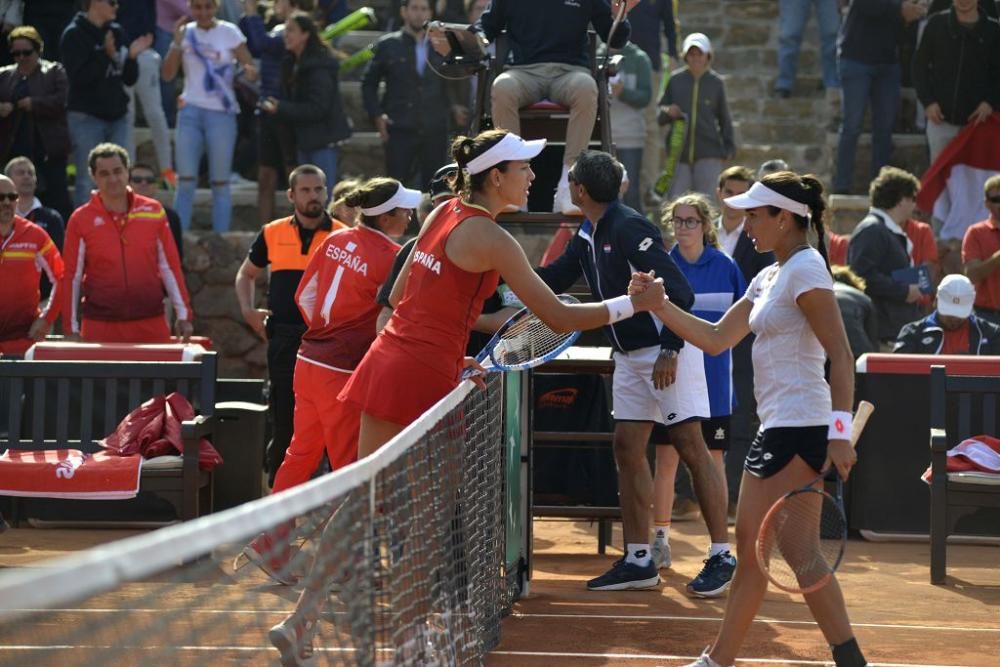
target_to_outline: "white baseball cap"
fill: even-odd
[[[971,316],[976,293],[973,284],[966,276],[958,274],[949,274],[943,278],[937,289],[937,310],[941,315],[965,319]]]
[[[684,38],[681,56],[683,58],[691,47],[698,47],[704,54],[709,55],[712,53],[712,47],[709,38],[703,33],[691,33]]]

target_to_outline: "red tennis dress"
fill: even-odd
[[[467,342],[473,324],[481,313],[484,300],[495,292],[499,279],[498,272],[473,273],[461,269],[448,259],[445,252],[446,243],[452,231],[470,217],[492,217],[487,210],[455,199],[451,200],[418,241],[412,255],[409,275],[403,296],[387,325],[380,333],[340,394],[340,400],[356,404],[361,411],[373,417],[402,425],[411,423],[456,386],[460,381]]]

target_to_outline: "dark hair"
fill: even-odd
[[[295,23],[300,30],[308,34],[307,41],[302,53],[302,57],[314,55],[330,55],[330,50],[320,37],[318,24],[307,11],[295,10],[290,13],[286,20]],[[286,58],[283,64],[283,74],[286,81],[291,80],[295,62],[294,58]]]
[[[768,160],[761,164],[758,170],[757,176],[761,178],[764,176],[782,171],[789,171],[789,167],[785,160],[778,158]]]
[[[24,25],[14,28],[9,34],[7,39],[9,47],[13,45],[14,40],[19,39],[24,39],[33,43],[37,52],[41,53],[44,49],[44,42],[39,32],[32,26]]]
[[[355,208],[369,208],[377,206],[386,202],[394,195],[401,186],[400,182],[394,179],[385,177],[376,177],[367,180],[357,188],[343,197],[344,205]],[[378,216],[369,216],[359,212],[359,218],[364,225],[378,230],[377,222]]]
[[[892,209],[905,197],[915,198],[920,186],[919,180],[911,173],[900,168],[886,166],[881,168],[880,172],[870,184],[869,189],[870,202],[873,207],[886,210]]]
[[[148,171],[156,175],[156,171],[150,164],[142,162],[137,162],[133,164],[129,167],[130,176],[136,169],[143,169]]]
[[[289,175],[288,180],[290,190],[294,190],[297,181],[300,176],[307,175],[314,175],[319,177],[326,184],[326,177],[325,172],[316,165],[308,164],[296,166]]]
[[[585,150],[580,153],[570,171],[571,180],[585,188],[590,198],[599,203],[610,203],[618,198],[624,172],[622,165],[610,154],[602,151],[590,150]]]
[[[130,166],[130,162],[128,153],[122,146],[108,142],[99,144],[91,150],[88,156],[89,171],[93,174],[96,170],[96,161],[101,158],[119,157],[127,171]]]
[[[829,261],[825,238],[824,214],[826,210],[826,203],[823,197],[823,186],[816,176],[809,174],[801,176],[791,171],[781,171],[763,177],[760,182],[776,192],[786,197],[809,207],[810,211],[810,217],[795,214],[790,212],[799,227],[804,230],[809,230],[810,220],[817,235],[817,248],[829,268]],[[772,216],[776,215],[783,209],[773,206],[767,206]]]
[[[755,176],[752,170],[746,167],[738,165],[734,165],[722,171],[718,178],[717,189],[721,190],[724,186],[726,181],[733,180],[744,182],[752,185],[755,181]]]
[[[466,170],[468,163],[497,144],[509,133],[505,130],[495,129],[482,132],[474,137],[459,136],[452,142],[451,151],[454,162],[458,165],[458,170],[451,185],[453,191],[464,199],[469,200],[473,192],[481,191],[491,169],[496,168],[502,173],[506,172],[509,162],[503,161],[477,174],[469,175]]]

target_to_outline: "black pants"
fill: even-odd
[[[389,176],[403,183],[408,187],[421,190],[426,190],[436,170],[451,160],[447,158],[447,127],[437,129],[421,128],[407,128],[391,129],[388,141],[385,147],[386,167]]]
[[[759,421],[757,417],[751,352],[754,338],[753,334],[749,334],[746,338],[733,348],[732,353],[734,392],[738,403],[732,415],[730,433],[730,448],[726,456],[726,473],[730,502],[737,502],[745,459],[759,427]]]
[[[272,421],[272,438],[268,444],[266,451],[265,468],[269,476],[269,486],[273,486],[274,477],[282,462],[293,433],[293,421],[295,404],[293,382],[296,356],[305,326],[273,324],[269,322],[267,327],[268,343],[269,409]]]

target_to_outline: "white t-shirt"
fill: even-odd
[[[796,302],[800,295],[816,288],[833,290],[832,278],[821,255],[814,249],[810,248],[794,253],[783,266],[774,264],[762,270],[750,283],[745,297],[753,303],[749,318],[750,329],[756,336],[752,349],[755,389],[759,417],[763,428],[811,426],[824,426],[828,424],[832,408],[830,389],[824,378],[825,351]]]
[[[182,95],[183,103],[209,110],[239,113],[239,107],[233,88],[236,66],[235,49],[246,41],[245,36],[234,24],[224,21],[216,21],[216,25],[209,30],[202,30],[193,22],[186,24],[182,44],[184,79],[184,89]],[[207,89],[206,70],[206,60],[214,73],[211,77],[215,90]],[[197,45],[197,51],[192,43],[192,37]],[[228,98],[228,108],[224,100]]]

